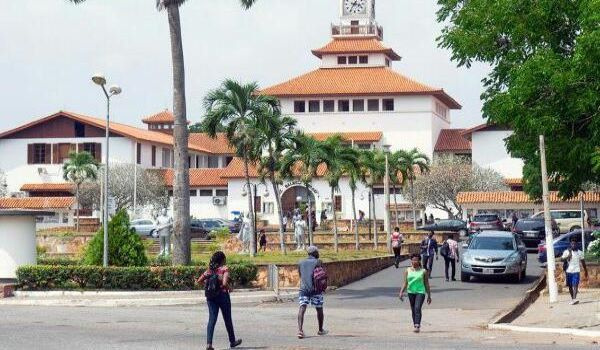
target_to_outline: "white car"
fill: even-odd
[[[142,236],[153,237],[157,231],[157,226],[154,221],[153,221],[149,219],[139,219],[135,220],[131,220],[131,226],[138,235]]]
[[[559,230],[561,234],[570,232],[574,230],[581,229],[582,222],[581,221],[581,211],[574,209],[572,210],[550,210],[551,217],[555,220],[558,226]],[[544,218],[544,212],[542,211],[533,215],[532,218]],[[587,224],[588,216],[586,211],[584,209],[584,222],[586,226]]]

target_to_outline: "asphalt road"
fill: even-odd
[[[470,283],[446,282],[441,277],[441,261],[437,261],[432,281],[433,303],[424,309],[423,329],[421,334],[412,333],[409,310],[397,298],[402,269],[391,268],[329,294],[326,298],[326,327],[331,333],[324,337],[316,337],[316,322],[313,309],[307,312],[305,326],[307,339],[299,340],[295,338],[297,305],[292,303],[234,307],[233,314],[237,335],[245,340],[241,349],[358,349],[365,350],[398,349],[547,349],[586,349],[594,347],[589,341],[564,337],[522,335],[488,330],[483,327],[494,314],[512,304],[532,282],[540,270],[531,264],[527,281],[518,285],[495,281],[475,281]],[[117,308],[0,306],[0,349],[41,349],[54,350],[77,349],[181,349],[204,348],[207,313],[206,306]],[[227,342],[222,320],[218,322],[215,337],[215,349],[225,349]]]

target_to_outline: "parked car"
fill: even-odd
[[[202,227],[209,231],[213,231],[218,230],[224,227],[225,227],[221,222],[214,219],[197,219],[197,221],[201,223]]]
[[[532,218],[519,219],[512,229],[512,232],[519,235],[528,249],[537,249],[539,243],[545,239],[545,221],[543,217],[530,217]],[[552,227],[553,237],[559,236],[559,230],[556,221],[552,220]]]
[[[203,239],[208,239],[209,237],[210,230],[204,227],[203,223],[199,220],[194,219],[190,221],[190,238]]]
[[[550,210],[551,217],[555,220],[561,233],[566,233],[574,230],[581,229],[581,210]],[[541,212],[535,213],[532,218],[544,217],[544,213],[542,210]],[[587,212],[584,211],[584,222],[588,222],[588,217]]]
[[[434,223],[418,227],[417,230],[428,231],[440,231],[459,232],[461,236],[467,236],[467,225],[465,221],[460,220],[448,219],[445,220],[439,220]]]
[[[149,219],[137,219],[131,221],[131,226],[136,233],[141,236],[149,236],[147,237],[153,236],[153,235],[157,230],[157,226],[155,222]]]
[[[499,216],[500,215],[494,214],[476,214],[471,221],[469,225],[469,232],[472,233],[481,230],[504,230],[504,225],[502,221]]]
[[[239,221],[233,221],[219,218],[215,218],[213,219],[207,219],[209,220],[213,220],[218,222],[222,224],[221,228],[222,227],[226,227],[229,229],[230,233],[239,233],[241,226],[241,222]]]
[[[574,238],[576,239],[578,249],[581,249],[582,240],[581,229],[575,230],[565,234],[560,235],[559,237],[555,238],[553,243],[555,256],[558,257],[562,256],[563,252],[569,248],[571,239]],[[542,241],[538,246],[538,261],[544,265],[547,261],[547,249],[546,242]],[[585,238],[585,247],[588,247],[590,243],[596,239],[592,234],[593,230],[584,230]]]
[[[461,282],[468,282],[472,276],[486,277],[487,276],[498,276],[509,277],[515,282],[519,282],[526,276],[527,260],[527,254],[526,247],[518,236],[510,232],[504,231],[483,231],[474,236],[468,245],[463,245],[464,250],[461,256]]]

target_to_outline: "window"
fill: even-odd
[[[364,100],[360,99],[358,100],[354,100],[352,101],[353,105],[353,111],[356,112],[360,112],[364,111]]]
[[[273,214],[274,212],[274,207],[275,207],[273,202],[265,202],[263,205],[263,213],[268,214]]]
[[[228,166],[231,162],[233,159],[233,157],[231,156],[226,156],[225,159],[225,166]]]
[[[188,156],[188,169],[191,168],[192,164],[192,156]]]
[[[74,129],[75,137],[85,137],[85,126],[84,124],[79,122],[75,122],[74,125]]]
[[[169,168],[171,165],[171,151],[167,148],[162,148],[162,167],[167,168]]]
[[[357,144],[354,145],[356,145],[358,149],[367,150],[371,149],[371,144],[369,143],[361,143]]]
[[[190,197],[195,196],[197,196],[197,190],[193,189],[194,190],[190,190],[189,195]]]
[[[309,102],[309,112],[316,113],[320,112],[320,101],[318,100],[312,100],[310,101]]]
[[[447,118],[448,109],[444,106],[441,104],[436,102],[436,113],[440,116],[445,119]]]
[[[151,164],[153,167],[156,166],[156,146],[153,145],[151,148]]]
[[[383,195],[384,193],[384,189],[383,187],[379,187],[377,188],[373,188],[373,194],[376,195]]]
[[[216,189],[215,192],[216,192],[216,196],[219,196],[224,197],[228,196],[228,190],[226,189]]]
[[[136,148],[136,162],[137,164],[141,164],[141,150],[142,146],[141,143],[137,143]]]
[[[305,101],[294,101],[294,112],[297,113],[304,113],[306,110]]]
[[[51,144],[28,144],[28,164],[51,164]]]
[[[387,58],[386,57],[385,62],[386,66],[390,67],[391,65],[391,61]]]
[[[323,103],[323,112],[334,112],[335,110],[335,101],[333,100],[324,100]]]
[[[69,218],[68,213],[63,213],[62,216],[62,223],[64,224],[68,224],[69,220]]]
[[[254,204],[255,212],[257,213],[261,213],[262,211],[262,206],[261,197],[259,196],[255,196],[254,199]]]
[[[364,56],[359,56],[359,63],[362,64],[368,64],[368,56],[366,55],[362,55]]]
[[[357,64],[358,62],[358,56],[348,56],[348,64]]]
[[[367,103],[368,107],[368,111],[379,111],[379,100],[377,99],[369,99]]]
[[[213,196],[213,190],[211,189],[202,189],[200,190],[199,191],[199,196],[206,197]]]
[[[386,111],[394,111],[394,100],[392,99],[384,99],[382,100],[383,110]]]
[[[340,195],[335,195],[334,198],[334,208],[335,212],[341,212],[342,210],[342,196]]]
[[[218,168],[219,166],[219,157],[217,156],[208,156],[208,168]]]
[[[168,196],[171,197],[173,197],[173,190],[169,190],[168,192]]]
[[[350,109],[350,104],[349,100],[338,100],[338,112],[348,112]]]
[[[341,65],[343,65],[347,64],[347,57],[345,56],[338,56],[337,59],[337,63]]]

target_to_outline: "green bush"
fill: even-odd
[[[196,266],[174,266],[164,267],[160,266],[146,267],[112,267],[104,268],[100,266],[78,265],[29,266],[29,265],[19,267],[17,271],[17,280],[18,288],[22,290],[67,290],[71,289],[110,290],[189,290],[202,288],[195,284],[195,280],[206,270],[206,264],[200,264]],[[229,265],[233,286],[247,286],[252,281],[256,279],[257,273],[257,267],[250,263],[237,263]]]
[[[156,255],[150,262],[151,267],[152,266],[171,266],[172,264],[172,259],[170,255]]]
[[[40,265],[62,265],[60,266],[78,265],[79,261],[75,259],[71,258],[61,257],[39,257],[37,260],[37,264]]]
[[[142,240],[133,230],[130,226],[129,218],[125,210],[119,210],[108,224],[109,254],[109,264],[112,266],[144,266],[148,264],[148,260]],[[102,227],[88,244],[84,256],[82,263],[86,265],[102,265],[103,261],[103,245],[104,239]]]
[[[590,243],[588,247],[587,254],[594,259],[600,259],[600,230],[595,230],[592,234],[594,238],[594,241]]]
[[[47,248],[45,246],[37,245],[36,246],[36,252],[38,257],[43,256],[47,253]]]

